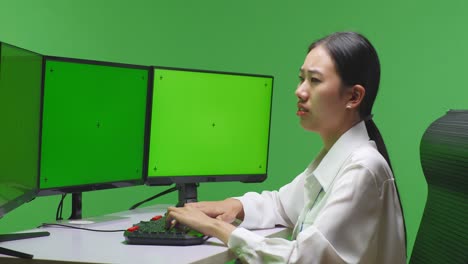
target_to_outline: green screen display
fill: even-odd
[[[42,62],[42,56],[4,43],[0,43],[0,121],[1,125],[0,134],[0,217],[8,211],[32,198],[38,184],[39,146],[40,124],[41,86]]]
[[[44,189],[60,189],[75,187],[82,188],[86,186],[99,185],[103,188],[113,187],[104,185],[120,182],[142,182],[145,130],[146,108],[149,73],[149,68],[125,67],[112,64],[93,63],[74,60],[65,60],[46,58],[45,68],[43,117],[40,180],[40,193],[45,194]]]
[[[259,76],[160,68],[155,68],[154,73],[154,79],[149,146],[148,179],[167,176],[206,176],[251,175],[266,175],[268,152],[270,120],[273,78],[269,76]]]

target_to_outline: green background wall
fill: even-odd
[[[379,3],[373,0],[340,1],[336,0],[324,1],[221,1],[217,0],[183,1],[133,0],[100,1],[90,0],[74,1],[70,0],[0,0],[0,40],[50,55],[146,65],[155,65],[275,75],[275,80],[270,149],[269,177],[265,182],[256,184],[226,183],[206,183],[199,188],[199,197],[203,200],[213,200],[244,193],[249,190],[275,189],[290,181],[303,170],[321,147],[320,138],[302,130],[297,121],[294,92],[296,87],[298,70],[303,61],[308,43],[332,31],[355,30],[365,34],[375,45],[381,58],[382,70],[381,90],[374,108],[375,120],[385,138],[392,160],[403,203],[407,226],[409,252],[411,252],[426,199],[427,189],[419,161],[419,144],[421,136],[430,123],[451,108],[467,108],[468,90],[465,86],[468,38],[466,29],[468,2],[460,0],[434,1],[418,1],[396,0]],[[92,216],[127,209],[130,205],[166,188],[141,186],[84,193],[84,216]],[[35,227],[42,222],[53,221],[59,196],[40,197],[5,216],[0,222],[0,233]],[[175,193],[154,202],[173,204],[176,200]],[[63,211],[68,215],[69,201]]]

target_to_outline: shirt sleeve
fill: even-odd
[[[289,227],[293,227],[296,222],[301,210],[304,205],[304,198],[303,193],[305,173],[301,173],[290,183],[284,186],[277,191],[265,191],[261,193],[250,192],[241,197],[235,197],[242,203],[244,211],[244,219],[240,226],[249,229],[273,228],[274,226],[279,225]]]
[[[240,258],[248,263],[372,263],[374,259],[368,249],[374,238],[378,227],[378,221],[381,210],[379,192],[371,172],[362,166],[353,165],[344,170],[341,176],[329,191],[330,195],[321,211],[313,224],[301,232],[294,241],[277,238],[265,238],[243,228],[237,228],[229,238],[228,245]]]

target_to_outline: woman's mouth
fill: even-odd
[[[307,114],[308,112],[309,111],[300,104],[298,104],[298,109],[296,113],[297,116],[303,116]]]

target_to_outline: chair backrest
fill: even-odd
[[[468,110],[452,110],[431,124],[423,136],[420,145],[420,156],[422,168],[428,184],[428,196],[421,223],[414,246],[410,263],[415,264],[420,263],[429,264],[433,263],[468,264]]]

